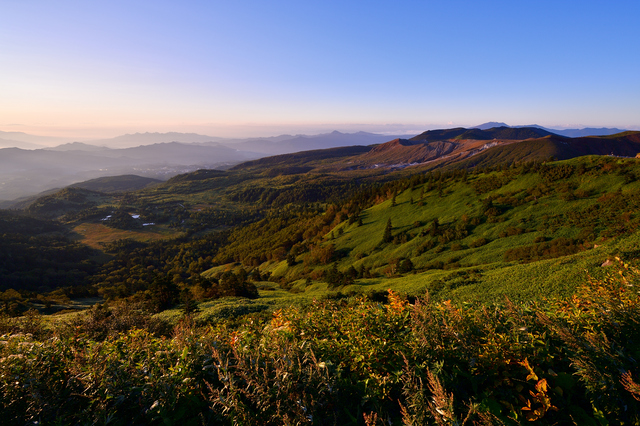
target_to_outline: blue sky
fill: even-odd
[[[469,126],[488,121],[502,121],[514,125],[534,123],[550,127],[607,127],[638,128],[640,121],[640,35],[637,30],[640,1],[322,1],[113,1],[109,2],[6,0],[0,2],[0,130],[79,137],[108,137],[130,132],[181,131],[223,136],[250,136],[286,133],[317,133],[336,129],[341,131],[416,132],[436,127]]]

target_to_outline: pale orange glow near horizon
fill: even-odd
[[[640,13],[640,2],[627,0],[609,8],[582,2],[578,11],[569,3],[556,2],[551,9],[541,4],[495,1],[491,7],[481,2],[467,2],[463,8],[454,2],[368,2],[365,14],[359,2],[203,2],[113,2],[2,2],[0,33],[0,129],[74,140],[102,139],[137,132],[191,132],[217,137],[254,137],[287,134],[316,134],[336,130],[344,132],[414,133],[435,128],[475,126],[487,122],[503,122],[513,126],[535,124],[549,128],[608,127],[636,129],[640,126],[640,80],[637,76],[639,59],[635,19]]]

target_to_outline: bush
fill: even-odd
[[[562,237],[548,242],[542,242],[527,246],[517,247],[507,250],[504,254],[504,259],[506,262],[515,261],[529,262],[539,260],[560,257],[576,253],[584,249],[576,240]]]
[[[480,247],[489,243],[490,241],[487,239],[483,237],[480,238],[475,240],[470,243],[469,242],[469,247],[474,248]]]

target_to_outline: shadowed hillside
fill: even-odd
[[[551,158],[561,160],[590,155],[611,155],[623,157],[635,157],[640,151],[640,132],[626,132],[620,134],[603,137],[592,137],[570,138],[554,135],[538,139],[528,140],[512,144],[495,146],[455,165],[455,167],[462,167],[467,168],[492,166],[498,164],[519,161],[545,160]]]
[[[343,147],[318,150],[306,151],[263,158],[256,160],[245,162],[230,169],[232,171],[244,171],[262,169],[266,169],[278,166],[291,167],[311,165],[317,165],[321,162],[329,160],[330,162],[342,160],[347,157],[353,157],[371,151],[373,147],[367,146],[352,146],[350,147]]]
[[[140,190],[150,186],[162,183],[160,180],[133,175],[122,175],[120,176],[114,176],[98,178],[74,184],[70,187],[85,189],[100,192],[124,192]]]
[[[428,142],[448,140],[452,139],[463,140],[491,140],[495,139],[512,140],[522,140],[541,137],[553,134],[540,128],[530,127],[514,128],[502,126],[503,127],[496,127],[484,130],[475,128],[471,129],[461,128],[427,131],[410,139],[416,142],[424,141]]]

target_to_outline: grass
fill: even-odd
[[[473,301],[487,303],[501,302],[508,298],[513,301],[522,302],[542,301],[550,297],[568,297],[591,276],[597,276],[606,270],[600,264],[616,255],[640,250],[640,235],[635,234],[608,242],[595,248],[567,256],[524,264],[499,261],[490,262],[500,249],[485,246],[475,250],[467,250],[472,253],[464,260],[478,261],[479,265],[473,265],[451,270],[437,269],[388,277],[382,275],[375,278],[359,279],[352,285],[329,289],[326,283],[313,280],[309,285],[303,280],[298,280],[291,284],[291,291],[285,290],[274,282],[261,282],[256,284],[259,290],[259,299],[227,298],[207,301],[199,304],[200,311],[195,316],[196,321],[204,323],[217,323],[249,313],[258,312],[268,315],[278,309],[294,306],[306,306],[315,299],[319,300],[338,292],[345,294],[363,294],[392,290],[413,296],[424,296],[428,291],[431,297],[441,300],[450,299],[458,303]],[[159,313],[158,317],[174,324],[184,315],[179,307]],[[210,269],[203,274],[209,276],[239,268],[238,264],[227,264]],[[536,234],[524,234],[495,241],[508,247],[510,238],[532,239]],[[286,262],[271,263],[272,271],[287,270]],[[298,270],[302,270],[302,265],[297,265]]]
[[[315,299],[319,299],[327,295],[328,291],[326,283],[317,282],[306,285],[303,279],[292,288],[299,290],[293,292],[285,290],[276,284],[269,282],[256,282],[259,292],[259,299],[251,299],[236,297],[226,297],[202,302],[198,304],[198,311],[194,315],[195,322],[209,324],[221,323],[249,314],[262,312],[267,316],[278,309],[294,306],[302,306],[307,305]],[[175,325],[184,315],[182,309],[178,307],[173,309],[166,310],[156,314],[156,317]]]
[[[95,249],[101,249],[104,243],[110,243],[120,239],[131,239],[142,242],[149,242],[163,239],[179,237],[181,233],[161,225],[156,225],[148,227],[142,230],[122,230],[108,227],[104,225],[96,223],[84,223],[74,227],[72,230],[77,236],[77,240]]]

